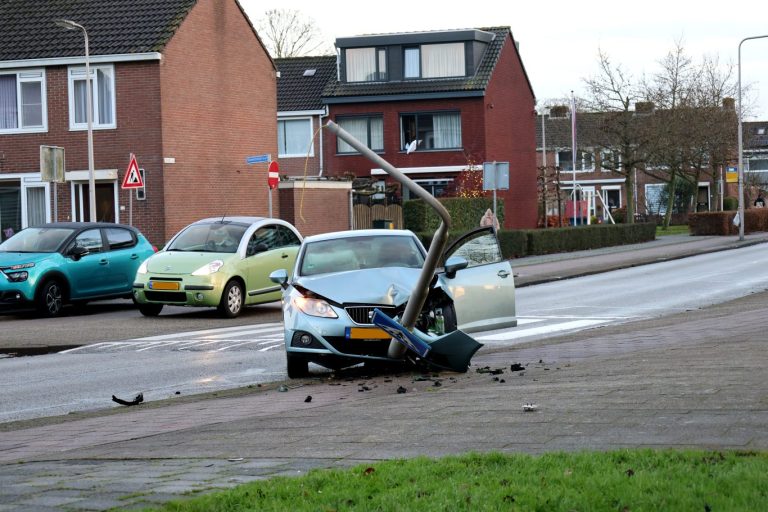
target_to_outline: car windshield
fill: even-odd
[[[415,238],[410,236],[360,236],[358,237],[344,238],[312,242],[307,244],[303,255],[299,274],[303,276],[309,276],[327,273],[387,267],[400,267],[420,269],[424,263],[424,256],[417,243]]]
[[[166,250],[171,251],[196,252],[235,253],[248,226],[244,225],[224,222],[217,222],[208,224],[193,224],[184,229],[171,243]]]
[[[0,252],[52,253],[57,252],[64,242],[74,231],[74,229],[68,228],[57,228],[33,227],[22,230],[1,244],[0,245]]]

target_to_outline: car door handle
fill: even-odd
[[[130,257],[130,259],[138,259],[138,255],[136,254],[132,254]]]
[[[108,264],[108,260],[106,259],[101,259],[99,262],[100,265],[106,265]]]
[[[510,274],[510,272],[505,270],[499,270],[497,274],[499,277],[504,278],[508,277]]]
[[[289,255],[285,253],[283,253],[281,257],[283,259],[285,259],[289,257]]]

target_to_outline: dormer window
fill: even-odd
[[[465,46],[463,42],[455,43],[427,44],[404,48],[404,75],[405,79],[464,77],[466,73]]]
[[[346,76],[347,82],[358,82],[383,81],[387,79],[386,52],[384,48],[372,48],[352,48],[346,49]]]

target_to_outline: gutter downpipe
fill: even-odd
[[[332,132],[377,165],[394,178],[416,196],[423,200],[434,209],[441,218],[441,222],[433,237],[422,271],[407,304],[400,323],[411,332],[428,296],[429,286],[440,258],[446,246],[450,224],[450,215],[442,204],[427,191],[336,124],[329,120],[326,126]],[[406,351],[405,347],[396,341],[391,340],[387,355],[392,358],[402,358]]]

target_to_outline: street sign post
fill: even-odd
[[[246,158],[246,163],[250,165],[261,163],[269,163],[267,176],[269,215],[271,219],[273,217],[272,208],[272,190],[276,188],[279,181],[279,169],[277,161],[272,161],[271,154],[263,154],[261,155],[250,156]]]
[[[122,189],[139,189],[144,187],[144,183],[142,175],[139,169],[135,155],[131,152],[128,167],[121,186]],[[132,202],[133,194],[131,190],[129,194],[129,225],[132,225]]]
[[[250,156],[245,159],[248,164],[267,163],[272,160],[271,159],[271,155],[269,154],[261,154],[263,155]]]
[[[493,214],[498,219],[497,212],[496,190],[509,190],[509,162],[492,162],[483,162],[483,190],[493,190]]]

